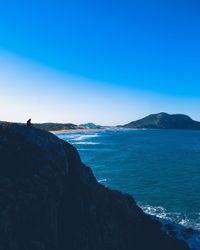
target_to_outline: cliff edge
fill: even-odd
[[[91,169],[83,164],[76,149],[71,145],[48,132],[33,128],[29,128],[15,124],[0,124],[0,250],[134,250],[188,250],[187,245],[182,241],[173,239],[162,232],[160,223],[153,220],[140,209],[132,197],[117,191],[110,190],[98,183],[92,173]]]

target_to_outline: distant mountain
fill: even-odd
[[[98,127],[98,128],[102,126],[98,125],[97,125],[93,123],[89,122],[89,123],[80,124],[80,126],[87,127]]]
[[[195,121],[190,118],[189,116],[182,114],[174,114],[172,115],[163,112],[156,114],[152,114],[143,118],[139,120],[133,121],[120,127],[129,128],[141,128],[160,129],[185,129],[200,130],[200,122]]]

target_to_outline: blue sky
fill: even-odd
[[[127,0],[103,0],[99,1],[79,0],[69,1],[65,0],[33,1],[26,1],[10,0],[0,4],[0,120],[24,121],[31,116],[35,122],[51,121],[80,123],[90,121],[102,124],[122,124],[153,112],[187,113],[196,119],[200,120],[199,110],[200,106],[200,31],[200,3],[196,0],[185,1]]]

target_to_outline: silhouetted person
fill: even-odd
[[[30,118],[27,122],[27,127],[31,128],[32,126],[31,120]]]

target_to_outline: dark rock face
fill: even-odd
[[[136,204],[132,197],[117,191],[110,190],[98,183],[92,173],[91,169],[85,166],[81,161],[77,150],[71,145],[59,139],[50,133],[33,128],[29,128],[13,124],[0,124],[0,250],[134,250],[145,250],[149,249],[156,250],[187,250],[188,248],[184,242],[170,238],[161,231],[159,222],[154,221],[141,210]]]
[[[162,112],[163,113],[154,114],[147,116],[142,119],[135,121],[129,123],[121,127],[132,128],[142,128],[161,129],[186,129],[199,130],[200,128],[200,122],[195,121],[190,118],[189,116],[181,114],[170,115],[166,113]]]

